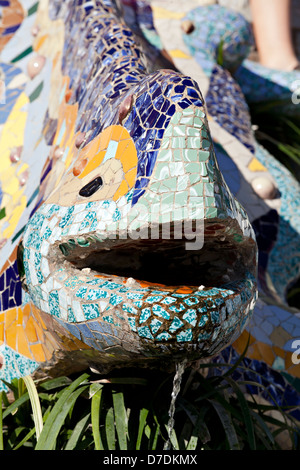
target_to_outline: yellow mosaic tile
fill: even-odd
[[[267,170],[263,164],[262,164],[254,157],[249,164],[248,167],[249,170],[254,172],[267,171]]]
[[[179,49],[172,49],[168,51],[172,58],[187,59],[191,59],[191,56],[187,54]]]
[[[177,12],[173,12],[167,9],[161,7],[153,6],[152,8],[153,14],[156,19],[168,19],[166,18],[178,20],[182,19],[185,15],[185,13]]]

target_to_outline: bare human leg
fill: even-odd
[[[290,22],[290,0],[250,0],[251,9],[253,20],[253,25],[255,38],[261,64],[267,67],[280,70],[290,71],[295,69],[299,64],[292,44]]]

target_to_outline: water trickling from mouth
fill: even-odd
[[[171,395],[171,400],[168,414],[169,418],[167,427],[168,433],[168,439],[164,445],[164,450],[171,450],[171,438],[174,427],[175,422],[174,417],[176,400],[180,390],[181,386],[182,379],[185,369],[187,362],[187,358],[182,361],[176,363],[176,372],[173,381],[173,387]]]

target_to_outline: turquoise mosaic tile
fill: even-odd
[[[169,331],[172,333],[174,333],[176,330],[184,325],[184,321],[183,323],[179,318],[175,316],[169,328]]]
[[[197,312],[195,310],[191,309],[189,309],[182,317],[182,318],[193,326],[195,326],[197,322]]]
[[[183,331],[178,334],[177,334],[176,338],[178,342],[188,342],[192,341],[193,337],[193,333],[192,329],[188,329],[188,330]]]
[[[138,327],[137,330],[138,333],[142,338],[153,339],[153,336],[149,328],[150,327],[144,326],[142,327]]]
[[[204,327],[207,322],[209,319],[208,315],[202,315],[202,316],[199,321],[198,325],[201,327]]]
[[[80,288],[76,291],[75,296],[79,298],[84,299],[87,291],[87,287],[82,287]],[[87,300],[91,300],[90,298]]]
[[[143,309],[142,310],[140,316],[139,322],[140,324],[143,323],[148,320],[148,319],[151,315],[151,309],[149,308],[145,308]]]
[[[82,304],[82,308],[86,319],[89,320],[94,318],[98,318],[100,314],[100,310],[98,305],[96,304]]]
[[[166,341],[171,338],[171,336],[167,331],[163,331],[163,332],[157,335],[155,339],[157,340],[155,341]]]
[[[155,335],[158,331],[163,323],[163,322],[159,320],[154,318],[154,319],[151,320],[150,327],[153,334]]]
[[[87,300],[96,300],[105,299],[109,297],[109,296],[108,292],[102,289],[90,289],[87,296]]]
[[[170,319],[170,314],[163,308],[159,305],[153,305],[152,310],[152,312],[156,315],[168,320]]]

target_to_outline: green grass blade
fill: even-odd
[[[204,407],[200,409],[198,417],[196,422],[186,449],[187,450],[196,450],[198,444],[199,438],[201,442],[203,444],[207,444],[211,439],[210,433],[207,426],[204,421],[204,417],[207,411],[208,411],[208,407]]]
[[[221,404],[214,400],[209,400],[209,401],[212,405],[217,413],[223,426],[224,430],[231,451],[232,450],[240,450],[240,447],[238,439],[235,428],[234,428],[230,415]]]
[[[290,120],[285,118],[286,119],[283,119],[286,123],[298,136],[299,138],[300,136],[300,129],[295,123]]]
[[[239,357],[226,373],[222,375],[224,377],[231,376],[236,369],[237,369],[244,359],[245,356],[249,346],[250,340],[250,333],[248,336],[247,342],[244,349],[242,353]]]
[[[200,409],[198,409],[193,405],[186,400],[180,397],[178,401],[179,406],[184,409],[187,415],[194,426],[190,440],[188,446],[191,445],[197,441],[194,437],[200,438],[201,442],[205,444],[211,440],[210,433],[207,426],[204,421],[204,418],[209,408],[207,404],[202,405]],[[186,449],[189,450],[189,447]]]
[[[73,450],[75,449],[80,438],[84,432],[88,424],[91,414],[89,413],[81,419],[76,425],[66,445],[65,450]]]
[[[274,438],[269,428],[265,422],[259,414],[252,410],[250,410],[250,412],[253,417],[253,419],[255,419],[261,428],[265,433],[265,434],[273,445],[275,444]]]
[[[93,394],[91,402],[91,415],[92,431],[94,439],[95,446],[95,450],[104,450],[100,434],[100,407],[102,395],[102,391],[103,385],[101,385],[97,384],[97,389],[97,391],[94,390],[96,387],[94,387],[92,392]],[[91,389],[92,385],[90,388]]]
[[[37,450],[51,450],[55,444],[57,436],[62,426],[67,415],[78,397],[88,386],[82,386],[75,392],[76,388],[85,383],[89,375],[87,374],[83,374],[70,384],[70,386],[65,389],[54,406],[49,414],[45,423],[39,439],[35,448]]]
[[[199,437],[195,435],[192,435],[190,439],[186,448],[186,450],[196,450],[198,443],[198,441]]]
[[[160,434],[160,426],[156,421],[154,424],[154,427],[151,429],[149,425],[146,425],[145,428],[145,434],[149,441],[148,448],[150,450],[156,450],[157,442],[158,442],[158,438]]]
[[[22,396],[25,392],[26,388],[25,383],[23,379],[24,378],[20,378],[19,380],[18,378],[18,398]]]
[[[141,443],[146,423],[147,417],[149,413],[149,410],[144,408],[140,410],[139,421],[139,425],[136,443],[136,450],[140,450]]]
[[[8,382],[3,379],[0,379],[7,387],[8,388],[13,392],[15,399],[17,399],[18,387],[18,381],[17,379],[13,379],[11,383]]]
[[[13,449],[14,450],[16,450],[23,446],[36,432],[36,430],[34,426],[27,434]]]
[[[40,437],[34,450],[53,450],[56,442],[57,437],[62,427],[69,412],[73,407],[77,399],[88,387],[88,385],[81,387],[66,397],[61,397],[56,404],[59,403],[59,407],[54,406],[47,419]]]
[[[39,388],[44,390],[49,391],[60,387],[64,387],[69,385],[71,384],[71,380],[68,378],[64,376],[61,377],[49,380],[39,385]]]
[[[105,422],[106,439],[107,439],[108,450],[115,450],[116,448],[115,424],[114,419],[114,412],[113,407],[110,407],[107,412]]]
[[[243,393],[240,388],[234,381],[233,379],[229,377],[225,377],[225,378],[235,392],[241,408],[248,437],[248,442],[251,450],[256,450],[256,448],[254,428],[251,416],[250,409],[246,400]]]
[[[43,420],[41,407],[39,398],[37,390],[32,378],[29,376],[24,376],[23,379],[28,391],[32,409],[33,413],[33,418],[35,426],[36,432],[36,437],[38,441],[43,428]]]
[[[278,149],[282,151],[283,152],[296,163],[299,165],[299,156],[295,155],[295,149],[291,149],[288,145],[280,144],[278,144]]]
[[[117,434],[120,450],[127,450],[128,423],[128,419],[124,402],[124,396],[122,392],[113,391],[112,398],[113,396],[113,402],[115,418]]]
[[[7,408],[10,404],[10,403],[6,394],[5,391],[2,391],[2,401],[4,408]]]
[[[175,429],[173,428],[170,433],[169,440],[170,438],[171,446],[172,446],[171,449],[176,450],[180,450],[179,447],[179,445]],[[167,424],[165,425],[167,432],[169,432],[168,426]]]
[[[4,449],[3,440],[3,415],[2,411],[3,403],[2,397],[4,393],[4,392],[1,391],[0,394],[0,450],[2,450]]]
[[[10,414],[14,414],[20,406],[29,400],[29,395],[30,394],[26,393],[12,403],[9,407],[7,407],[3,413],[3,419]]]

